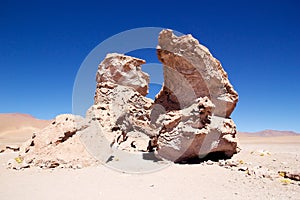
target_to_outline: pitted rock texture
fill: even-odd
[[[164,116],[164,120],[162,120],[163,126],[159,133],[157,145],[158,147],[158,154],[166,159],[178,162],[188,160],[192,158],[203,158],[210,153],[223,153],[225,157],[231,157],[236,151],[237,145],[235,137],[236,131],[236,127],[234,123],[231,119],[227,119],[220,117],[212,116],[212,111],[214,106],[208,97],[196,99],[195,103],[188,107],[181,110],[175,110],[167,112]]]
[[[164,87],[154,101],[163,105],[168,110],[181,109],[191,105],[196,98],[208,96],[215,106],[213,114],[223,117],[229,117],[235,107],[238,100],[238,94],[233,88],[228,79],[227,74],[222,67],[220,62],[215,58],[212,55],[207,48],[200,44],[198,40],[189,35],[178,37],[173,34],[172,30],[163,30],[159,36],[159,43],[157,49],[158,58],[164,65]]]
[[[111,145],[118,145],[119,148],[131,151],[147,151],[149,139],[155,135],[155,131],[150,126],[150,111],[153,101],[145,97],[131,87],[127,87],[109,82],[99,83],[97,85],[95,99],[95,105],[90,108],[87,113],[87,117],[98,121],[105,136]],[[136,142],[140,145],[135,145]]]
[[[87,117],[94,118],[99,121],[99,125],[102,127],[103,133],[111,144],[116,146],[120,149],[131,151],[146,151],[150,148],[149,143],[152,137],[156,136],[156,130],[150,126],[151,120],[151,108],[154,101],[143,96],[148,92],[149,75],[141,71],[141,64],[146,62],[140,59],[115,53],[107,55],[98,68],[96,79],[97,85],[94,99],[95,105],[90,108],[87,113]],[[112,69],[117,69],[117,72],[111,73]],[[129,65],[131,70],[127,70]]]
[[[108,82],[115,83],[119,85],[128,86],[133,88],[143,95],[147,95],[148,93],[149,75],[141,71],[141,65],[146,63],[144,60],[120,54],[112,53],[107,55],[103,62],[100,63],[96,76],[97,83],[104,82]]]

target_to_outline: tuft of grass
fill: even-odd
[[[284,184],[282,185],[286,185],[291,184],[291,180],[286,178],[282,179],[279,181]]]
[[[113,160],[118,161],[119,161],[119,158],[116,158]]]
[[[21,164],[23,161],[24,160],[20,157],[16,157],[15,160],[18,164]]]
[[[282,171],[281,171],[277,173],[280,175],[278,176],[285,177],[286,173]]]

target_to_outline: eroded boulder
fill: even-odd
[[[162,30],[159,36],[157,51],[159,60],[164,64],[164,84],[163,88],[154,101],[163,105],[168,110],[181,109],[190,105],[198,98],[207,96],[213,103],[215,105],[214,114],[222,117],[229,117],[235,107],[238,100],[238,95],[229,82],[227,74],[222,67],[220,62],[215,58],[212,55],[207,48],[200,44],[198,40],[192,37],[192,35],[185,35],[178,37],[174,35],[172,30]]]
[[[190,35],[186,35],[179,37],[175,36],[171,30],[163,30],[159,36],[159,43],[157,49],[158,58],[163,63],[164,77],[164,86],[155,99],[155,103],[164,107],[167,113],[176,113],[179,119],[176,125],[166,131],[161,132],[158,138],[158,152],[161,156],[174,161],[180,161],[196,157],[203,157],[210,153],[216,153],[223,152],[225,157],[230,157],[236,152],[237,144],[235,137],[236,129],[234,122],[230,119],[230,115],[234,109],[238,100],[238,94],[233,88],[228,79],[227,74],[222,67],[219,61],[213,57],[207,48],[202,45],[194,38]],[[208,113],[202,122],[203,117],[202,112]],[[200,124],[203,126],[192,126],[195,124]]]
[[[81,132],[88,127],[88,123],[85,122],[84,118],[75,115],[67,114],[63,114],[58,116],[53,120],[52,124],[38,132],[33,134],[32,138],[25,143],[21,146],[19,158],[20,160],[20,166],[35,166],[43,168],[53,168],[57,167],[68,168],[79,168],[92,165],[96,163],[96,161],[87,151],[85,147],[80,140],[80,136]]]

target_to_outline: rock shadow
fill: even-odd
[[[205,157],[197,157],[197,156],[184,160],[176,162],[174,163],[179,164],[200,164],[206,161],[210,160],[216,162],[218,162],[220,160],[226,160],[231,158],[231,156],[226,155],[225,152],[210,152],[212,153],[208,153]]]

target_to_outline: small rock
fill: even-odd
[[[296,173],[293,173],[287,172],[284,177],[287,178],[292,179],[290,180],[300,181],[300,172]]]
[[[219,166],[225,166],[226,165],[226,161],[224,160],[219,160]]]
[[[30,167],[28,163],[27,162],[23,162],[22,160],[22,162],[18,162],[17,159],[10,159],[7,164],[7,168],[10,169],[14,169],[18,170],[26,168],[29,168]]]
[[[213,165],[215,163],[213,161],[209,160],[205,163],[208,165]]]
[[[237,170],[240,171],[247,171],[248,169],[248,167],[241,167]]]
[[[10,150],[11,151],[16,152],[20,150],[20,147],[16,145],[7,145],[6,148],[6,150]]]
[[[76,167],[78,169],[82,169],[82,165],[81,164],[77,164]]]
[[[226,161],[226,166],[233,167],[237,167],[239,163],[237,161],[233,160],[230,160]]]
[[[269,152],[270,151],[265,150],[260,150],[256,152],[261,156],[270,155],[272,154]]]
[[[61,164],[56,161],[50,161],[46,163],[46,167],[49,168],[55,168],[59,166]]]

